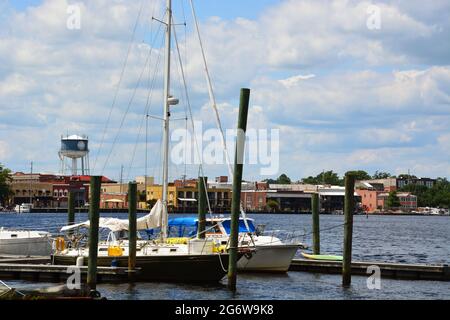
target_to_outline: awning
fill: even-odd
[[[124,203],[125,201],[118,199],[107,199],[109,200],[105,200],[104,202],[108,202],[119,203]]]
[[[179,201],[186,201],[195,202],[198,200],[194,198],[178,198]]]

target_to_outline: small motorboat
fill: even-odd
[[[50,233],[41,231],[16,230],[6,229],[2,227],[0,230],[0,255],[32,256],[48,256],[51,254],[52,246],[52,239]]]
[[[342,256],[332,255],[320,255],[308,254],[303,252],[301,253],[304,258],[311,260],[332,261],[342,261],[343,259],[343,257]]]

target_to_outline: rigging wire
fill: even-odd
[[[201,38],[199,27],[195,10],[193,0],[190,0],[191,10],[200,47],[202,55],[203,62],[206,80],[207,81],[208,91],[210,98],[212,107],[215,115],[216,125],[220,132],[222,146],[224,150],[225,156],[230,177],[232,180],[233,174],[233,169],[228,151],[225,140],[225,137],[219,114],[213,89],[212,83],[207,64],[206,57]],[[241,200],[239,206],[240,212],[243,218],[245,226],[249,228],[246,215]]]
[[[141,119],[139,127],[138,135],[136,139],[131,159],[128,170],[127,177],[127,181],[131,174],[131,170],[132,170],[137,149],[137,145],[139,144],[139,138],[140,138],[144,121],[145,119],[146,125],[146,134],[145,141],[146,145],[145,158],[146,158],[145,163],[145,171],[147,164],[147,149],[148,143],[147,139],[149,111],[152,103],[154,84],[155,86],[155,80],[159,72],[159,66],[161,58],[161,51],[159,50],[157,58],[155,65],[155,72],[153,73],[153,77],[150,77],[151,66],[149,64],[149,73],[148,84],[149,90],[144,111],[144,115]]]
[[[189,96],[187,89],[186,80],[182,63],[181,58],[181,53],[180,53],[178,41],[175,28],[174,29],[174,38],[178,55],[179,65],[184,87],[184,91],[189,112],[190,119],[193,132],[195,148],[198,158],[200,162],[199,167],[199,171],[202,177],[208,206],[208,212],[212,218],[212,211],[211,207],[207,188],[207,184],[205,180],[203,166],[203,160],[200,151],[197,139],[196,140],[195,128],[193,120],[193,116]]]
[[[96,166],[99,156],[101,149],[102,149],[111,118],[113,111],[115,107],[118,95],[119,90],[121,85],[128,62],[131,51],[135,38],[137,27],[140,19],[144,4],[144,0],[141,0],[141,5],[137,16],[128,48],[125,60],[120,74],[119,81],[116,88],[113,99],[105,125],[102,135],[99,148],[98,147],[92,171],[95,171]]]
[[[101,175],[104,171],[117,141],[124,123],[132,104],[138,88],[141,82],[142,77],[146,69],[147,65],[149,62],[153,48],[152,46],[151,46],[145,62],[144,67],[141,72],[139,76],[138,80],[134,88],[132,95],[125,111],[123,115],[112,144],[112,145],[102,168]],[[161,28],[159,28],[158,31],[157,35],[158,35]]]

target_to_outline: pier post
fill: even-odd
[[[128,267],[128,271],[129,279],[132,280],[134,279],[134,273],[136,265],[136,252],[137,230],[137,184],[134,182],[130,182],[128,186],[128,210],[129,226],[128,231],[129,235],[129,244]]]
[[[88,268],[87,283],[88,287],[91,291],[96,291],[97,260],[98,252],[99,226],[99,212],[100,200],[101,176],[91,176],[90,181],[90,188],[89,211],[89,218],[90,222],[88,243],[89,247]]]
[[[313,193],[311,198],[312,216],[312,221],[313,243],[313,252],[316,256],[320,254],[320,231],[319,210],[319,194],[317,193]]]
[[[240,94],[240,100],[237,133],[236,147],[234,163],[233,182],[232,196],[231,217],[230,239],[229,252],[228,281],[228,288],[233,291],[236,291],[237,273],[238,237],[239,229],[240,202],[242,178],[245,140],[245,135],[247,124],[248,109],[250,94],[250,89],[242,88]]]
[[[344,221],[344,236],[343,257],[342,278],[342,282],[343,286],[350,286],[351,282],[351,274],[352,252],[352,245],[353,223],[353,216],[355,204],[354,203],[354,193],[355,177],[353,173],[347,172],[345,176],[345,186]]]
[[[75,222],[75,193],[72,191],[70,191],[68,195],[68,225],[73,225]],[[72,235],[73,231],[71,230],[67,233],[70,235]]]
[[[204,239],[205,237],[206,214],[207,206],[207,195],[206,191],[207,185],[207,177],[202,177],[201,175],[198,179],[198,230],[197,235],[199,239]]]

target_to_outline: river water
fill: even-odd
[[[251,274],[240,274],[238,278],[238,291],[236,295],[230,294],[226,287],[226,281],[216,286],[204,286],[156,283],[139,283],[134,285],[122,284],[100,284],[98,288],[102,295],[111,299],[262,299],[268,300],[275,299],[450,299],[450,286],[449,282],[427,281],[414,281],[382,279],[380,289],[367,289],[367,277],[353,276],[351,288],[345,289],[341,287],[341,277],[337,275],[316,274],[299,272],[289,272],[283,275]],[[450,216],[354,216],[353,260],[413,263],[441,264],[450,262]],[[255,219],[255,224],[267,224],[266,230],[295,231],[302,242],[311,245],[311,215],[258,214],[249,216]],[[40,229],[55,232],[65,223],[67,218],[65,214],[32,213],[19,215],[13,214],[0,214],[0,226],[6,227]],[[320,215],[321,241],[321,253],[342,255],[343,231],[343,216],[331,215]],[[8,281],[18,288],[29,288],[31,284],[21,281]],[[101,215],[123,218],[127,218],[127,213]],[[87,213],[79,213],[76,220],[81,221],[87,219]],[[43,286],[46,284],[33,284],[33,286]]]

